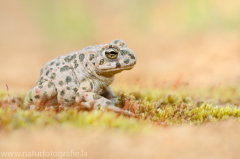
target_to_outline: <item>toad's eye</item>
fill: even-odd
[[[112,59],[116,59],[118,56],[118,51],[116,50],[108,50],[110,51],[106,51],[105,54],[107,58]]]

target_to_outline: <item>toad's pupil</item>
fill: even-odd
[[[116,54],[116,52],[110,52],[111,56],[117,55]]]
[[[110,52],[105,52],[108,54],[118,54],[116,52],[112,51]]]

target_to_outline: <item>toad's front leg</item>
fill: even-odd
[[[103,93],[100,95],[102,96],[110,100],[111,100],[111,101],[114,106],[117,101],[117,98],[115,94],[109,86],[108,87],[104,89]]]
[[[96,93],[92,92],[90,92],[90,89],[87,84],[84,84],[84,86],[81,85],[76,95],[76,103],[80,103],[84,108],[90,109],[92,108],[96,110],[99,110],[101,107],[106,110],[110,110],[117,113],[121,113],[128,116],[135,116],[135,114],[129,111],[121,109],[122,108],[115,107],[115,105],[108,99],[101,96]]]

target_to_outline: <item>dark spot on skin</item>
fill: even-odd
[[[53,68],[50,68],[50,70],[53,70]]]
[[[76,58],[76,54],[75,53],[72,57],[73,59]]]
[[[41,84],[43,80],[43,77],[41,77],[39,81]]]
[[[102,65],[104,63],[104,59],[101,59],[99,65]]]
[[[38,85],[38,88],[42,89],[44,87],[42,85]]]
[[[52,73],[50,79],[55,79],[56,75],[56,73]]]
[[[41,97],[39,95],[35,95],[34,97],[35,99],[39,99]]]
[[[79,64],[75,63],[74,66],[75,70],[77,68]]]
[[[127,54],[128,54],[130,53],[126,50],[122,50],[120,51],[122,56],[123,56]]]
[[[113,44],[117,44],[120,40],[115,40],[114,39]]]
[[[76,88],[74,88],[74,91],[77,92],[79,90]]]
[[[76,69],[79,65],[77,62],[77,60],[74,60],[74,68]]]
[[[59,81],[59,85],[63,86],[61,85],[63,85],[63,81],[61,81],[63,80]]]
[[[79,92],[77,92],[76,95],[78,98],[80,96]]]
[[[82,87],[82,90],[86,90],[86,87]]]
[[[52,65],[56,62],[54,61],[49,64]]]
[[[90,62],[92,59],[94,59],[95,55],[94,57],[94,54],[90,54],[89,57]]]
[[[93,99],[96,100],[101,98],[101,96],[97,94],[95,95],[93,95]]]
[[[135,56],[131,54],[128,55],[132,58],[130,59],[135,59]]]
[[[62,65],[66,64],[64,63],[63,61]]]
[[[118,62],[116,62],[116,68],[122,67],[120,66],[122,65]]]
[[[68,99],[64,99],[65,102],[69,102],[69,100]]]
[[[85,56],[84,54],[80,54],[79,57],[80,62],[82,62],[84,60]]]
[[[67,87],[67,90],[70,90],[70,87]]]
[[[56,66],[59,66],[60,64],[60,62],[56,63]]]
[[[50,71],[49,70],[46,72],[46,75],[47,77]]]
[[[124,47],[126,45],[123,43],[118,44],[122,47]]]
[[[95,66],[95,62],[91,63]]]
[[[40,71],[40,75],[42,75],[44,71],[43,67]]]
[[[134,61],[134,64],[136,64],[136,61]]]
[[[130,60],[129,59],[125,59],[124,62],[124,63],[128,64]]]
[[[65,92],[63,89],[60,93],[61,97],[62,96],[66,93]]]
[[[86,62],[85,67],[88,67],[88,64]]]
[[[110,101],[106,101],[106,105],[110,105],[112,103]]]
[[[34,99],[30,99],[31,103],[33,100]]]
[[[64,66],[60,68],[60,72],[62,72],[67,71],[71,69],[69,66]]]
[[[69,62],[73,60],[73,56],[68,56],[63,59],[67,62]]]
[[[48,84],[48,88],[50,88],[53,84],[54,83],[50,82]]]
[[[73,79],[69,76],[67,76],[65,80],[65,81],[67,84],[71,82],[72,80]]]
[[[93,89],[93,84],[91,83],[90,82],[91,90]]]

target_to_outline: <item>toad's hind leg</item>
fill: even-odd
[[[34,106],[38,109],[42,109],[46,107],[53,106],[57,104],[57,90],[54,84],[54,83],[46,81],[46,82],[43,83],[38,85],[31,90],[27,95],[24,101],[24,108],[29,108],[30,105],[36,105]]]

